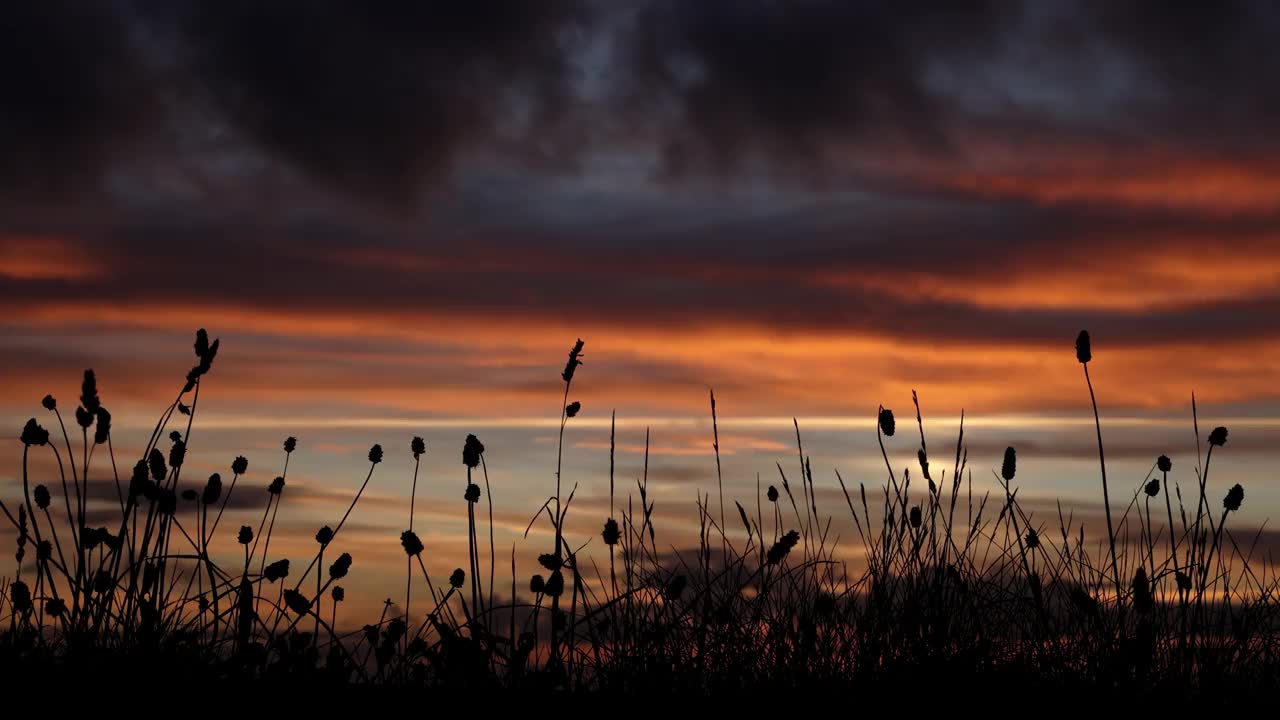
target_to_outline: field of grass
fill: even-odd
[[[93,371],[86,371],[72,426],[52,396],[23,428],[22,496],[0,498],[4,519],[17,532],[16,565],[0,582],[0,676],[12,678],[50,668],[110,668],[113,677],[189,676],[235,683],[322,682],[376,686],[626,693],[714,693],[909,687],[931,691],[960,687],[1080,689],[1087,693],[1174,697],[1230,697],[1280,688],[1280,620],[1274,564],[1255,550],[1256,536],[1234,534],[1231,519],[1244,500],[1244,488],[1213,483],[1212,460],[1228,448],[1227,429],[1194,430],[1203,450],[1195,468],[1176,468],[1162,455],[1138,489],[1108,484],[1104,437],[1098,424],[1098,494],[1105,507],[1106,529],[1089,537],[1066,509],[1049,523],[1025,511],[1018,501],[1017,450],[1008,448],[998,475],[999,493],[974,492],[963,430],[945,448],[927,443],[917,402],[910,418],[882,408],[874,422],[885,461],[883,483],[870,487],[841,483],[845,503],[821,508],[797,426],[796,464],[750,498],[724,497],[713,394],[717,488],[699,496],[700,542],[694,559],[665,552],[645,481],[622,492],[608,476],[611,510],[594,539],[565,531],[575,492],[560,485],[530,517],[549,526],[554,543],[539,550],[540,574],[513,579],[514,565],[495,553],[485,446],[472,434],[461,443],[470,549],[449,577],[429,575],[414,522],[417,476],[400,546],[406,555],[403,612],[388,611],[352,633],[334,625],[353,558],[342,551],[342,530],[383,457],[382,446],[370,447],[368,473],[341,519],[318,530],[312,556],[282,558],[270,544],[281,504],[288,504],[288,461],[298,441],[284,440],[283,474],[271,483],[257,524],[235,528],[221,519],[245,467],[239,457],[230,474],[197,481],[182,473],[204,377],[211,371],[220,344],[200,329],[195,342],[196,363],[157,422],[142,457],[117,460],[111,444],[111,416],[100,403]],[[106,527],[88,526],[89,473],[115,477],[114,521]],[[566,361],[556,478],[568,425],[580,410],[569,398],[584,346],[579,339]],[[918,467],[895,469],[883,449],[885,437],[912,438],[919,430]],[[860,562],[850,563],[830,533],[834,512],[852,519]],[[1082,392],[1092,396],[1090,338],[1082,331],[1076,345]],[[53,454],[60,472],[53,478],[31,477],[27,459],[38,453]],[[242,545],[234,566],[212,561],[210,547]],[[426,451],[420,437],[407,443],[415,461]]]

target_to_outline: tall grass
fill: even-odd
[[[410,442],[414,463],[408,528],[399,538],[408,560],[404,607],[347,634],[336,626],[352,555],[341,552],[340,535],[384,456],[380,445],[370,448],[368,471],[336,527],[317,531],[317,551],[300,573],[270,545],[297,439],[285,440],[282,473],[268,485],[260,520],[235,532],[244,564],[225,568],[213,559],[220,519],[248,461],[236,457],[226,492],[217,473],[201,485],[182,477],[201,390],[219,348],[201,329],[195,345],[196,363],[159,419],[127,480],[117,474],[108,412],[102,407],[93,373],[87,371],[76,416],[83,446],[75,449],[52,396],[41,403],[62,432],[62,449],[36,417],[23,426],[22,495],[0,503],[17,536],[15,572],[0,580],[0,657],[6,666],[34,667],[102,654],[157,668],[177,657],[219,677],[268,679],[282,676],[377,684],[647,692],[844,686],[914,673],[926,678],[980,675],[1093,687],[1206,691],[1236,683],[1275,688],[1280,667],[1276,573],[1230,521],[1245,499],[1243,487],[1217,488],[1208,479],[1211,458],[1226,451],[1227,429],[1214,428],[1185,500],[1178,469],[1162,454],[1113,522],[1100,415],[1087,365],[1094,357],[1085,332],[1076,343],[1095,415],[1106,512],[1105,537],[1095,537],[1059,505],[1055,518],[1038,515],[1019,501],[1017,450],[1010,446],[995,478],[999,493],[975,492],[962,419],[950,465],[930,455],[918,396],[912,396],[919,436],[917,483],[910,468],[895,468],[888,449],[905,450],[892,409],[881,406],[866,428],[875,432],[887,471],[882,483],[851,487],[838,472],[834,478],[858,537],[844,546],[832,532],[833,514],[818,505],[819,489],[796,422],[797,475],[777,466],[782,491],[756,483],[756,498],[729,498],[737,516],[726,515],[716,399],[710,395],[718,498],[698,492],[699,547],[674,553],[659,538],[646,468],[635,487],[616,498],[611,425],[608,517],[593,520],[608,552],[607,571],[582,549],[596,538],[574,536],[566,524],[576,490],[561,475],[566,432],[582,406],[568,400],[585,343],[575,343],[565,369],[554,489],[529,524],[548,523],[555,544],[538,558],[545,571],[495,597],[492,497],[486,592],[474,471],[480,469],[490,496],[484,445],[472,434],[462,444],[468,536],[468,563],[437,586],[427,571],[414,521],[419,462],[427,447],[419,437]],[[87,526],[90,472],[112,474],[119,520],[98,528]],[[60,474],[52,484],[32,477],[30,457],[52,452]],[[414,581],[420,572],[427,597],[414,601]],[[89,465],[102,452],[110,463]]]

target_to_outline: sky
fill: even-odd
[[[951,456],[962,410],[975,488],[990,489],[1005,446],[1019,447],[1021,496],[1049,511],[1058,497],[1094,520],[1100,509],[1091,406],[1072,342],[1089,329],[1110,471],[1131,494],[1162,452],[1174,457],[1176,482],[1194,483],[1193,391],[1203,429],[1227,424],[1231,439],[1209,485],[1245,484],[1244,525],[1260,528],[1280,499],[1271,477],[1280,445],[1280,143],[1277,139],[1280,10],[1268,3],[760,2],[582,2],[366,3],[135,1],[9,3],[0,16],[0,408],[15,436],[49,392],[70,412],[85,368],[96,369],[121,467],[130,468],[159,414],[183,384],[196,327],[220,338],[222,351],[202,388],[188,471],[224,473],[237,454],[250,460],[227,533],[258,518],[286,436],[297,436],[281,548],[301,554],[318,524],[335,521],[364,476],[369,444],[388,450],[353,518],[348,539],[370,608],[395,591],[412,474],[411,436],[427,439],[415,507],[433,572],[465,564],[462,439],[474,432],[486,443],[500,566],[514,544],[522,575],[550,536],[522,530],[554,486],[564,355],[582,337],[585,361],[570,393],[584,408],[566,427],[564,482],[581,486],[570,522],[585,543],[608,517],[609,416],[617,411],[616,497],[634,494],[650,430],[649,482],[675,550],[691,542],[699,492],[717,492],[708,393],[716,391],[726,494],[752,504],[756,490],[799,468],[794,421],[832,516],[842,500],[833,474],[877,488],[885,473],[874,432],[877,407],[895,408],[903,430],[888,446],[895,469],[917,471],[911,390],[918,390],[928,439]],[[21,444],[0,447],[0,492],[12,499],[21,482]],[[91,475],[108,484],[109,461],[95,453]]]

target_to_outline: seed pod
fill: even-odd
[[[464,465],[471,468],[475,468],[480,464],[481,456],[485,449],[483,445],[474,434],[469,434],[464,444],[463,455],[463,459]]]
[[[290,565],[288,559],[283,559],[267,565],[264,569],[263,576],[269,581],[273,583],[280,579],[287,577],[289,573]]]
[[[334,535],[334,531],[327,525],[319,529],[316,534],[315,537],[316,542],[322,546],[326,546],[332,542]]]
[[[881,408],[878,417],[878,423],[881,431],[887,436],[892,437],[896,430],[896,422],[892,410],[885,408]]]
[[[352,562],[352,556],[348,553],[342,553],[336,561],[329,567],[329,576],[334,579],[341,579],[347,575],[350,569]]]
[[[23,444],[29,446],[34,445],[39,446],[43,446],[47,444],[49,439],[49,435],[48,431],[38,424],[33,417],[26,422],[21,434],[20,439]]]
[[[402,532],[400,540],[406,555],[411,557],[419,555],[424,551],[424,546],[417,534],[410,530]]]
[[[1087,363],[1092,360],[1090,334],[1083,329],[1079,334],[1076,341],[1076,354],[1077,358],[1080,363]]]
[[[607,546],[616,546],[620,539],[620,530],[617,521],[610,517],[606,522],[602,534],[602,539]]]
[[[1016,472],[1016,450],[1012,447],[1007,447],[1005,451],[1002,465],[1001,474],[1004,480],[1009,481],[1014,479]]]
[[[1227,428],[1220,426],[1214,429],[1209,435],[1208,440],[1211,445],[1220,447],[1224,445],[1227,440],[1228,434]]]
[[[201,499],[203,504],[207,506],[212,505],[220,499],[222,491],[222,482],[219,473],[213,473],[209,478],[203,491]]]
[[[1244,495],[1244,490],[1240,484],[1235,484],[1229,491],[1224,500],[1224,506],[1227,511],[1233,512],[1238,511],[1242,503]]]

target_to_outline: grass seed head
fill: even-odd
[[[13,609],[21,614],[31,609],[31,589],[21,580],[15,580],[9,584],[9,602],[13,604]]]
[[[91,413],[95,413],[100,406],[96,377],[92,369],[85,369],[82,383],[81,404],[85,409]]]
[[[51,598],[45,602],[45,610],[47,614],[55,618],[61,618],[66,612],[66,603],[60,598]]]
[[[564,578],[561,570],[557,569],[551,573],[544,586],[544,593],[551,598],[559,597],[563,594],[564,588]]]
[[[485,449],[483,445],[474,434],[468,434],[464,443],[463,456],[463,462],[466,467],[473,468],[478,467],[480,463],[481,457]]]
[[[214,504],[220,499],[222,492],[222,480],[220,474],[214,472],[209,478],[202,493],[201,500],[204,505],[209,506]]]
[[[424,546],[418,535],[411,530],[407,530],[401,533],[400,541],[406,555],[411,557],[419,555],[424,551]]]
[[[290,563],[288,559],[282,559],[267,565],[263,571],[263,575],[268,581],[273,583],[288,576],[290,569]]]
[[[343,579],[348,573],[352,564],[352,556],[348,553],[343,552],[334,562],[329,569],[329,577],[335,579]]]
[[[577,367],[583,362],[579,359],[584,346],[584,341],[579,338],[569,353],[567,362],[564,370],[562,373],[562,379],[567,383],[571,382],[575,373]]]
[[[1190,576],[1182,571],[1175,571],[1175,578],[1176,584],[1179,590],[1185,592],[1189,592],[1192,588],[1192,582]]]
[[[116,583],[114,578],[110,572],[106,570],[100,570],[94,575],[93,586],[95,591],[100,594],[105,594],[114,588]]]
[[[1080,363],[1087,363],[1092,360],[1090,334],[1085,330],[1081,330],[1076,341],[1076,354],[1077,358]]]
[[[1001,471],[1001,475],[1004,480],[1009,481],[1014,479],[1016,472],[1016,450],[1012,447],[1007,447],[1004,454]]]
[[[310,611],[311,603],[301,592],[291,589],[286,589],[283,594],[284,599],[288,608],[296,614],[300,616],[304,616]]]
[[[180,439],[174,441],[171,447],[169,455],[169,466],[176,468],[181,467],[185,460],[186,444]]]
[[[97,423],[96,423],[94,440],[95,444],[104,444],[108,441],[110,434],[112,417],[105,407],[99,406],[95,413]]]
[[[1226,427],[1218,426],[1210,434],[1208,440],[1211,445],[1220,447],[1225,445],[1228,435],[1228,431]]]
[[[772,545],[767,554],[767,565],[776,565],[782,562],[785,558],[798,543],[800,538],[799,533],[795,530],[790,530]]]
[[[27,446],[35,445],[38,446],[43,446],[47,444],[49,439],[49,435],[48,431],[38,424],[34,418],[30,418],[25,424],[20,437],[21,442]]]
[[[1224,506],[1227,511],[1234,512],[1240,509],[1244,496],[1244,492],[1243,487],[1239,484],[1235,484],[1228,492],[1224,499]]]
[[[167,469],[164,455],[157,448],[152,448],[148,456],[148,465],[152,479],[157,483],[163,482],[167,475]]]
[[[885,408],[880,408],[878,416],[878,424],[881,431],[885,436],[892,437],[896,430],[896,422],[892,410]]]
[[[315,541],[323,547],[331,543],[334,537],[334,531],[327,525],[320,528],[315,535]]]
[[[605,544],[611,547],[617,545],[620,539],[620,530],[617,521],[612,518],[607,519],[602,532],[602,538]]]

